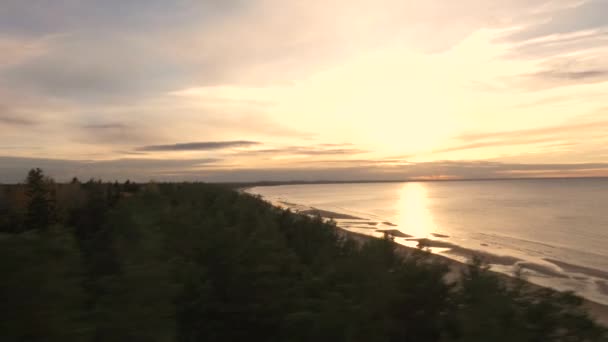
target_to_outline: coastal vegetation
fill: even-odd
[[[199,183],[111,183],[94,180],[57,184],[39,169],[30,170],[23,184],[0,186],[0,341],[186,341],[423,341],[608,341],[607,330],[594,322],[581,307],[582,299],[574,295],[531,286],[519,277],[507,283],[488,269],[481,260],[473,260],[454,281],[448,281],[449,267],[422,249],[403,255],[395,253],[395,245],[390,237],[360,242],[340,233],[335,224],[313,215],[301,215],[275,207],[257,197],[239,192],[230,186]]]

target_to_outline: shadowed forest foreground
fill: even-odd
[[[335,225],[274,207],[260,199],[223,186],[198,183],[162,184],[105,183],[93,180],[83,183],[75,179],[70,184],[56,184],[38,169],[29,171],[25,184],[0,186],[0,341],[14,341],[372,341],[607,341],[607,331],[593,322],[581,307],[582,300],[574,295],[530,286],[521,279],[507,285],[479,262],[472,262],[455,284],[444,280],[449,267],[421,250],[399,257],[390,238],[372,240],[362,244],[337,233]]]

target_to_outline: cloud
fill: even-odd
[[[424,163],[412,163],[405,165],[387,166],[361,165],[333,167],[329,166],[293,168],[288,167],[276,168],[252,168],[187,171],[164,175],[170,180],[199,179],[215,182],[229,182],[238,181],[245,182],[268,181],[333,181],[378,180],[393,180],[397,181],[427,179],[482,179],[540,177],[589,177],[608,176],[608,163],[564,164],[515,164],[492,162],[458,161],[441,161]]]
[[[399,0],[361,1],[354,5],[351,1],[339,0],[329,5],[324,1],[288,2],[280,0],[252,1],[180,1],[176,2],[150,1],[89,1],[57,0],[50,9],[34,3],[13,0],[6,0],[0,15],[0,31],[20,37],[52,35],[56,38],[44,45],[46,53],[37,55],[1,74],[6,83],[21,90],[82,102],[130,101],[135,97],[144,97],[191,87],[227,84],[251,84],[260,85],[292,82],[312,73],[336,65],[353,56],[394,44],[407,45],[416,50],[428,52],[446,51],[482,27],[502,27],[527,17],[554,2],[521,0],[497,0],[481,7],[478,0],[464,0],[454,4],[444,1],[404,2]],[[527,27],[524,31],[541,30],[538,24]],[[524,38],[513,35],[509,39],[519,41]]]
[[[335,148],[338,147],[350,146],[351,145],[337,144],[321,144],[314,146],[291,146],[276,148],[262,149],[242,151],[235,152],[233,155],[249,156],[260,155],[292,156],[296,155],[307,156],[339,155],[351,155],[367,153],[370,151],[352,148]]]
[[[561,86],[578,85],[603,82],[608,81],[608,63],[604,60],[595,60],[583,59],[579,58],[576,62],[572,59],[552,59],[550,65],[546,66],[535,72],[521,75],[516,78],[515,83],[529,90],[543,90]],[[608,52],[605,56],[608,57]]]
[[[277,167],[275,168],[286,167],[296,169],[309,169],[342,168],[349,170],[353,168],[363,168],[390,167],[408,165],[413,164],[405,160],[388,158],[352,159],[346,157],[342,159],[323,159],[301,158],[293,158],[274,160],[274,165],[267,165],[268,168]]]
[[[154,168],[193,167],[202,166],[219,163],[223,159],[215,158],[178,159],[155,159],[133,158],[123,158],[119,159],[106,160],[92,161],[88,161],[80,162],[95,167],[112,167],[110,168],[119,167],[131,168],[136,167],[147,168],[156,169]]]
[[[535,39],[552,35],[566,34],[581,31],[597,29],[608,27],[608,22],[605,15],[608,11],[608,3],[604,0],[589,0],[585,1],[561,1],[565,6],[553,11],[539,15],[539,20],[535,24],[529,25],[507,37],[511,41],[523,41]]]
[[[25,115],[20,115],[11,108],[6,106],[0,105],[0,125],[21,126],[33,126],[37,124],[36,121],[24,116]]]
[[[122,34],[100,31],[85,30],[59,36],[47,44],[45,53],[38,54],[8,68],[0,71],[2,78],[0,86],[6,85],[23,92],[81,103],[91,103],[123,101],[166,92],[188,83],[185,70],[176,62],[170,59],[165,59],[149,41],[137,35]]]
[[[497,0],[490,6],[479,6],[479,0],[465,0],[454,4],[436,0],[421,2],[404,2],[399,0],[363,1],[355,3],[345,0],[338,0],[329,5],[325,1],[293,2],[279,0],[253,1],[180,1],[176,2],[150,1],[88,1],[58,0],[51,8],[16,0],[6,0],[0,15],[0,31],[20,36],[54,35],[55,39],[45,45],[46,53],[37,55],[1,74],[7,83],[22,90],[82,102],[129,101],[136,97],[144,97],[191,87],[229,84],[252,85],[285,84],[343,62],[353,56],[394,44],[406,44],[416,50],[437,52],[447,50],[481,27],[493,24],[509,22],[514,10],[525,14],[547,1],[516,1]],[[446,22],[453,24],[449,29],[444,27]]]
[[[40,38],[22,37],[13,37],[0,33],[0,51],[4,51],[0,56],[0,69],[11,67],[35,57],[42,55],[46,52],[48,43],[53,40],[53,35],[46,35]]]
[[[527,137],[523,138],[513,139],[501,138],[498,134],[494,139],[487,141],[482,141],[473,143],[469,143],[446,148],[434,150],[433,153],[441,153],[459,151],[481,148],[504,146],[526,145],[540,143],[545,143],[550,142],[554,140],[546,137],[537,138],[539,137]]]
[[[238,140],[236,141],[223,141],[201,142],[180,143],[176,144],[162,145],[153,145],[143,146],[136,149],[138,151],[197,151],[216,150],[237,147],[247,147],[261,144],[260,142],[250,141]]]
[[[10,128],[0,138],[0,144],[13,147],[23,138],[33,149],[15,150],[15,154],[34,156],[115,158],[129,153],[184,151],[211,151],[253,164],[282,158],[313,163],[325,158],[354,158],[334,165],[374,165],[381,155],[409,154],[440,144],[446,136],[474,127],[484,130],[500,120],[511,100],[539,104],[537,91],[555,91],[554,98],[573,99],[553,113],[550,100],[537,112],[553,122],[578,113],[573,103],[588,107],[600,102],[556,87],[593,84],[603,94],[598,83],[608,81],[608,39],[605,16],[606,2],[573,0],[415,1],[392,0],[334,1],[235,0],[167,1],[158,0],[54,1],[52,6],[41,6],[39,1],[4,0],[0,14],[0,50],[8,50],[0,58],[0,100],[7,108],[0,111],[0,126]],[[579,128],[557,132],[490,132],[487,138],[457,137],[439,153],[508,146],[534,146],[551,144],[578,149],[585,129],[599,144],[602,126],[570,124]],[[501,90],[506,102],[461,89],[469,77],[482,84],[507,83]],[[513,112],[512,127],[534,125],[542,120],[534,115],[524,121],[525,108]],[[492,118],[468,120],[486,109]],[[352,141],[358,145],[316,143],[326,141]],[[439,132],[435,120],[455,129]],[[497,32],[503,33],[503,40],[488,42]],[[499,58],[488,63],[486,76],[485,57]],[[369,153],[371,162],[357,157]],[[435,118],[454,118],[453,124]],[[264,146],[246,144],[264,140]],[[193,143],[164,144],[179,140]],[[592,147],[583,152],[588,158]]]
[[[146,152],[128,151],[116,151],[116,153],[123,155],[140,155],[138,156],[144,155],[148,155],[148,153]]]
[[[222,17],[242,8],[247,2],[240,0],[233,0],[217,1],[213,0],[189,1],[135,0],[125,2],[120,0],[105,0],[101,1],[91,0],[80,1],[68,0],[53,0],[53,6],[45,6],[38,1],[3,0],[0,15],[0,31],[23,35],[33,35],[54,32],[77,31],[89,27],[104,27],[113,29],[117,31],[125,31],[130,29],[147,30],[157,27],[170,27],[180,24],[195,22],[212,22],[217,17]]]
[[[325,147],[345,147],[352,146],[355,144],[349,143],[321,143],[323,144],[318,144],[318,146]]]
[[[524,17],[546,5],[549,1],[498,0],[487,6],[480,6],[478,0],[465,0],[454,4],[436,0],[421,2],[405,2],[398,0],[364,1],[354,4],[350,1],[340,0],[328,5],[323,1],[312,1],[305,4],[277,0],[255,1],[134,1],[126,3],[115,0],[99,2],[89,1],[58,0],[51,9],[36,4],[15,0],[7,0],[0,15],[0,31],[10,33],[25,40],[38,35],[53,36],[45,41],[43,53],[37,53],[5,70],[0,72],[1,83],[23,92],[85,104],[132,103],[169,92],[196,86],[286,84],[344,62],[354,56],[395,44],[410,46],[413,50],[438,52],[446,51],[480,28],[487,26],[503,26],[512,22],[514,17]]]
[[[262,84],[279,80],[290,81],[304,70],[310,71],[312,66],[322,65],[338,51],[342,49],[342,45],[328,32],[331,15],[323,15],[324,28],[312,25],[322,12],[316,12],[318,6],[287,5],[283,2],[206,1],[173,3],[156,1],[117,2],[113,1],[77,3],[69,0],[60,0],[51,8],[41,10],[41,6],[14,0],[7,1],[0,16],[0,32],[10,32],[18,36],[56,35],[54,39],[45,45],[44,53],[37,54],[0,72],[5,84],[23,91],[83,103],[123,102],[195,86],[246,83]],[[306,11],[306,16],[288,17],[296,11]]]
[[[535,73],[530,75],[532,77],[546,78],[554,80],[591,80],[602,81],[608,74],[608,69],[598,69],[594,70],[592,69],[590,70],[573,71],[553,70],[549,70]]]
[[[248,181],[335,180],[339,181],[360,180],[396,180],[419,179],[481,179],[535,177],[570,177],[601,176],[608,177],[608,163],[549,164],[531,163],[506,163],[482,161],[443,161],[419,163],[410,163],[403,165],[340,165],[339,167],[325,166],[246,168],[223,164],[221,159],[132,159],[128,158],[99,161],[4,157],[0,157],[0,183],[21,182],[30,168],[41,167],[51,176],[60,181],[67,181],[74,176],[84,179],[93,177],[108,180],[121,180],[130,179],[144,182],[152,179],[162,181],[194,180],[199,181]]]
[[[538,12],[527,20],[516,22],[517,30],[511,30],[499,39],[497,43],[506,44],[508,52],[502,58],[506,60],[523,60],[537,65],[537,71],[522,74],[516,77],[508,83],[512,86],[527,91],[547,90],[558,87],[578,85],[608,81],[608,21],[604,15],[608,10],[608,2],[601,0],[571,1],[563,0],[554,2],[558,6]]]
[[[510,44],[510,50],[503,58],[510,59],[520,59],[524,58],[538,62],[537,71],[520,75],[516,78],[513,85],[528,90],[544,90],[558,87],[603,82],[608,81],[608,21],[603,13],[608,12],[608,2],[601,0],[582,1],[575,2],[560,9],[545,13],[535,21],[522,26],[520,30],[505,37],[500,42]]]
[[[0,112],[0,124],[16,126],[32,126],[37,124],[32,120],[26,118],[13,116],[9,115],[4,115]]]
[[[88,129],[97,130],[118,129],[123,129],[132,128],[127,125],[122,123],[106,123],[104,124],[88,124],[83,126],[83,128]]]
[[[582,51],[597,50],[602,48],[608,41],[608,32],[601,30],[592,30],[559,35],[550,35],[541,39],[526,40],[515,44],[511,53],[504,56],[507,58],[547,58],[558,55],[562,55],[570,53],[574,51]]]
[[[559,135],[570,135],[574,132],[582,132],[587,135],[593,131],[602,132],[608,128],[608,121],[604,120],[595,120],[589,121],[583,115],[578,122],[573,120],[564,124],[537,128],[497,132],[469,133],[460,135],[458,139],[465,141],[490,140],[513,141],[519,139],[536,139],[542,137],[549,139],[554,138]],[[597,118],[601,118],[599,115]],[[595,116],[590,117],[595,118]]]
[[[539,149],[549,157],[551,151],[575,150],[577,156],[585,156],[593,151],[601,151],[608,140],[605,133],[608,129],[608,122],[605,115],[598,114],[581,116],[576,120],[570,120],[559,125],[548,126],[539,128],[492,132],[468,133],[459,135],[452,140],[451,144],[446,147],[433,150],[431,154],[437,154],[487,148],[493,149],[518,146],[522,147],[527,146],[526,152],[530,154]]]
[[[95,123],[89,123],[77,125],[69,125],[72,127],[66,128],[70,133],[70,137],[73,141],[81,143],[96,145],[100,147],[111,146],[116,146],[120,148],[126,148],[130,145],[139,144],[144,144],[153,139],[159,139],[159,134],[156,129],[150,127],[144,122],[140,123],[122,122],[99,122],[99,119],[94,118],[86,121],[91,121]]]
[[[352,57],[395,46],[406,46],[413,51],[428,53],[438,53],[445,52],[461,42],[474,32],[485,27],[505,27],[551,1],[545,0],[495,0],[490,4],[482,3],[478,0],[464,0],[456,2],[437,0],[422,1],[378,0],[356,1],[342,0],[332,1],[330,5],[325,1],[315,0],[304,3],[279,0],[250,1],[250,6],[244,6],[238,11],[199,30],[183,31],[169,31],[163,35],[162,41],[170,41],[172,50],[183,56],[196,55],[182,62],[192,63],[201,76],[198,81],[202,85],[232,84],[247,85],[262,85],[291,83],[313,73],[341,65]]]

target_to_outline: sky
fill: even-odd
[[[307,0],[172,0],[53,0],[0,0],[0,183],[21,182],[30,167],[40,167],[58,180],[95,177],[110,180],[191,180],[214,181],[412,179],[608,176],[608,0]]]

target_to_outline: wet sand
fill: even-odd
[[[404,233],[399,230],[395,229],[378,229],[374,231],[378,233],[383,233],[388,234],[394,237],[410,238],[413,236]]]
[[[405,242],[417,242],[418,246],[443,249],[442,255],[434,253],[429,256],[435,260],[439,260],[448,264],[451,269],[446,276],[446,281],[456,281],[465,268],[466,264],[448,257],[448,255],[468,259],[478,257],[491,265],[516,266],[522,270],[529,270],[548,277],[567,278],[567,276],[548,266],[525,261],[511,256],[503,256],[466,248],[457,245],[443,240],[434,240],[422,238],[414,238],[394,228],[398,226],[390,222],[380,222],[363,219],[355,216],[314,208],[308,208],[298,205],[294,207],[289,205],[286,207],[298,213],[313,216],[320,216],[326,219],[336,221],[339,234],[346,236],[360,243],[379,237],[363,233],[354,232],[348,228],[364,229],[376,233],[386,233]],[[574,265],[551,259],[544,259],[565,271],[586,274],[608,280],[608,272]],[[583,306],[595,320],[603,325],[608,326],[608,306],[588,300],[583,298]],[[396,251],[399,255],[406,256],[412,253],[416,248],[405,246],[396,242]],[[595,283],[601,291],[608,293],[608,282],[600,281]],[[493,272],[507,282],[512,281],[514,277],[495,271]],[[437,233],[430,234],[438,238],[448,238],[449,236]],[[528,282],[532,288],[542,288],[542,286]],[[287,203],[281,201],[278,206],[284,208]]]
[[[586,267],[572,264],[549,258],[545,258],[544,260],[554,264],[566,271],[574,273],[578,273],[608,280],[608,272],[591,268]]]
[[[446,280],[452,282],[457,280],[468,265],[439,254],[431,254],[429,258],[447,263],[450,269],[449,273],[446,276]],[[608,326],[608,306],[591,301],[583,298],[583,306],[596,321],[605,326]],[[494,264],[511,265],[519,259],[507,256],[497,256],[485,253],[476,253],[476,251],[468,250],[462,248],[460,253],[465,253],[464,250],[469,251],[468,257],[478,256],[490,264]],[[337,226],[339,234],[344,237],[348,237],[359,243],[364,243],[376,237],[347,230],[347,229]],[[405,256],[410,255],[415,249],[410,247],[404,246],[396,243],[396,251],[398,255]],[[503,273],[493,272],[506,282],[511,282],[514,278]],[[538,269],[545,266],[529,263],[525,263],[524,268]],[[527,282],[530,286],[537,289],[542,288],[542,286]],[[605,284],[607,292],[608,290],[608,284]],[[490,256],[492,259],[485,259]]]
[[[309,208],[311,209],[303,210],[299,211],[300,214],[303,214],[315,216],[320,216],[324,218],[331,219],[348,219],[353,220],[353,219],[357,220],[357,219],[361,220],[361,218],[354,216],[335,212],[313,208]]]
[[[608,294],[608,272],[547,258],[543,259],[524,260],[511,256],[495,254],[472,247],[467,248],[451,242],[449,236],[440,231],[434,231],[430,232],[431,239],[410,236],[400,231],[394,223],[380,219],[370,219],[361,217],[356,213],[345,213],[335,212],[289,202],[281,198],[276,198],[271,202],[276,206],[297,213],[313,216],[319,216],[337,223],[339,233],[348,236],[356,241],[362,242],[379,237],[386,233],[394,237],[397,244],[396,251],[404,255],[410,254],[419,245],[429,248],[432,252],[431,257],[449,264],[450,271],[446,277],[448,281],[457,280],[466,265],[466,260],[470,260],[474,256],[480,257],[493,268],[494,272],[506,282],[512,282],[516,270],[521,270],[523,275],[534,279],[544,285],[539,285],[528,281],[531,287],[536,288],[551,287],[551,280],[560,281],[576,280],[585,281],[587,285],[595,286],[597,294]],[[583,298],[584,306],[597,321],[608,327],[608,305],[602,304]],[[488,247],[488,243],[480,243],[480,246]]]
[[[596,285],[597,285],[600,292],[606,295],[608,295],[608,282],[604,281],[602,281],[598,280],[597,282],[596,280]]]

